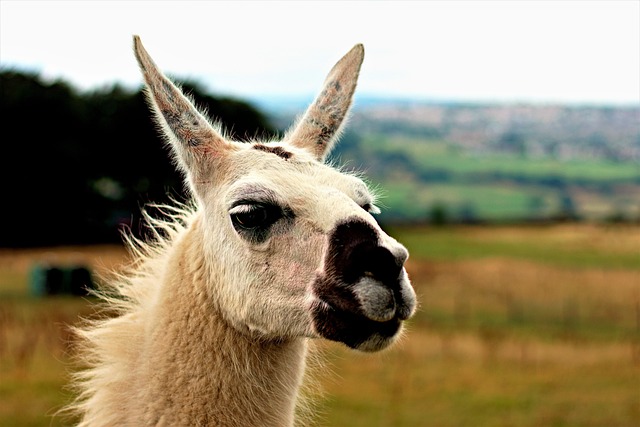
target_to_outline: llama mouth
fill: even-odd
[[[402,320],[396,316],[387,321],[377,321],[357,313],[340,309],[319,298],[312,308],[315,331],[322,337],[337,342],[341,342],[354,349],[369,352],[381,350],[392,343],[402,327]]]
[[[412,290],[410,282],[405,270],[403,268],[398,278],[390,283],[386,283],[378,280],[372,276],[366,275],[359,279],[355,284],[350,286],[354,295],[359,303],[360,309],[364,315],[370,319],[380,322],[388,321],[397,318],[400,320],[407,320],[412,316],[415,310],[416,303],[415,294]]]
[[[396,315],[397,309],[397,305],[393,290],[379,281],[369,274],[366,274],[352,286],[353,293],[359,303],[361,310],[366,317],[377,322],[385,322],[393,319]]]
[[[381,281],[374,276],[366,273],[349,283],[338,277],[318,274],[312,285],[312,291],[316,298],[320,309],[340,313],[348,314],[357,318],[363,318],[375,324],[382,324],[394,320],[403,321],[409,319],[414,313],[416,306],[416,298],[406,272],[403,267],[398,277],[390,281]]]

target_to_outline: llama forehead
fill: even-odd
[[[257,172],[266,175],[282,169],[289,169],[290,164],[307,164],[318,163],[307,151],[281,144],[262,142],[249,143],[234,141],[228,141],[229,150],[221,157],[217,153],[202,150],[203,158],[208,158],[207,163],[208,176],[199,182],[206,184],[202,188],[206,188],[218,190],[226,188],[252,173]]]
[[[361,205],[372,203],[373,198],[366,185],[362,180],[352,175],[340,172],[333,168],[312,159],[300,161],[295,154],[284,157],[277,153],[268,154],[261,148],[253,149],[261,154],[257,159],[253,153],[237,153],[245,163],[244,168],[244,173],[236,178],[230,185],[225,198],[227,207],[231,206],[239,201],[259,201],[299,205],[313,203],[317,198],[321,198],[330,194],[341,194]],[[282,147],[283,151],[289,147]]]
[[[243,170],[258,169],[277,169],[286,168],[287,164],[311,164],[318,163],[308,151],[295,147],[285,143],[263,142],[244,143],[232,142],[235,147],[235,152],[233,157],[228,158],[228,161]]]
[[[251,149],[262,151],[268,153],[274,154],[281,158],[281,159],[288,160],[293,156],[293,153],[285,147],[278,145],[268,145],[260,143],[257,143],[252,145]]]

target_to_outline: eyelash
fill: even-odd
[[[235,227],[245,230],[255,230],[266,229],[279,220],[283,215],[282,210],[277,206],[269,204],[257,202],[246,202],[233,207],[229,212],[233,223]]]

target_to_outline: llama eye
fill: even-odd
[[[234,227],[246,230],[250,230],[265,229],[277,221],[282,215],[281,209],[275,206],[261,203],[250,203],[245,204],[241,204],[234,207],[230,210],[230,214]]]

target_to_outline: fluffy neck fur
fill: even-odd
[[[88,353],[93,356],[92,368],[81,374],[80,385],[82,393],[77,408],[83,415],[82,426],[113,425],[131,425],[256,426],[292,426],[296,397],[304,372],[306,340],[274,341],[261,340],[238,331],[227,323],[214,303],[204,283],[209,271],[202,258],[197,220],[187,229],[173,230],[174,238],[164,255],[157,249],[157,256],[145,260],[147,273],[129,279],[131,283],[118,285],[120,292],[130,299],[121,305],[122,315],[93,325],[79,332],[84,336],[87,348],[83,357]],[[134,286],[149,287],[135,290]]]

